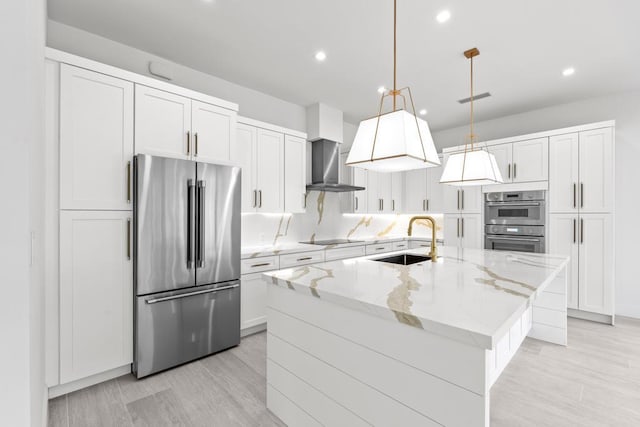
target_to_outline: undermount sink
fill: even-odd
[[[381,258],[371,259],[374,261],[384,262],[402,265],[409,265],[431,260],[431,257],[427,256],[414,255],[408,254],[403,254]]]

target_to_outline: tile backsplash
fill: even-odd
[[[242,247],[260,246],[337,238],[347,238],[354,239],[397,236],[407,236],[408,222],[413,215],[395,214],[377,214],[373,215],[351,214],[345,214],[341,213],[340,194],[327,192],[310,192],[307,197],[307,208],[305,213],[293,214],[242,214]],[[431,232],[429,221],[417,221],[414,225],[413,236],[431,237]],[[437,224],[437,238],[443,238],[442,232],[443,216],[439,214],[432,214]]]

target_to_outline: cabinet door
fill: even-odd
[[[106,211],[61,211],[60,216],[60,382],[65,383],[132,363],[132,325],[133,279],[130,240],[130,212]]]
[[[407,170],[405,177],[405,213],[423,213],[426,209],[427,189],[428,169]]]
[[[391,212],[396,213],[404,213],[404,173],[400,172],[396,172],[391,174],[391,202],[390,204]]]
[[[444,184],[440,184],[442,185],[443,197],[444,213],[459,213],[460,209],[460,187]]]
[[[482,192],[480,186],[468,186],[460,188],[460,208],[461,212],[466,213],[480,213],[482,208]]]
[[[592,312],[609,315],[613,314],[613,230],[611,214],[581,214],[579,228],[579,309]]]
[[[462,248],[482,249],[484,246],[482,237],[483,235],[483,228],[480,214],[465,214],[461,216],[460,233]]]
[[[460,234],[461,218],[459,214],[444,214],[444,221],[443,225],[444,229],[443,232],[444,244],[447,246],[460,246],[461,243],[460,238]]]
[[[258,195],[257,211],[267,213],[279,213],[284,211],[284,134],[258,128],[257,130],[256,151],[256,180]]]
[[[256,146],[256,128],[242,124],[238,124],[236,130],[236,140],[232,142],[230,155],[231,161],[239,165],[242,171],[241,180],[241,212],[255,212],[257,204],[257,194],[255,178],[255,174],[256,166],[255,162],[256,156],[255,152]]]
[[[579,152],[580,164],[579,168],[580,186],[580,212],[597,213],[607,213],[613,211],[614,182],[613,167],[613,130],[608,128],[579,132]]]
[[[577,212],[578,201],[579,159],[579,139],[577,133],[552,136],[549,143],[549,208],[551,213],[562,213]]]
[[[60,209],[131,210],[131,165],[133,153],[133,83],[61,63],[60,76]]]
[[[380,199],[378,187],[378,178],[379,172],[369,170],[367,173],[367,185],[366,185],[368,213],[381,213],[382,208],[382,204]]]
[[[352,169],[353,185],[358,186],[365,187],[365,190],[353,192],[353,212],[363,214],[368,212],[368,202],[369,192],[367,187],[368,185],[368,177],[369,171],[359,168],[347,167]]]
[[[568,308],[578,309],[578,271],[579,261],[578,228],[578,216],[575,214],[551,214],[548,230],[548,253],[570,256],[571,260],[567,268],[567,279],[568,283],[567,296],[567,300]]]
[[[267,323],[266,309],[267,286],[262,277],[262,273],[256,273],[241,276],[241,330]]]
[[[306,141],[302,138],[286,135],[285,134],[284,153],[285,158],[284,163],[285,170],[284,177],[284,212],[295,213],[305,212],[306,182]]]
[[[391,213],[393,208],[392,203],[392,173],[378,173],[378,195],[381,200],[381,213]]]
[[[440,183],[443,167],[436,167],[427,169],[427,185],[426,210],[431,213],[443,213],[443,189],[445,185]]]
[[[230,161],[230,150],[231,142],[235,140],[236,118],[236,113],[230,110],[194,100],[192,100],[192,109],[193,153],[193,158],[198,160],[207,162],[226,161]]]
[[[192,150],[191,131],[191,100],[187,98],[167,92],[140,85],[135,85],[135,153],[140,153],[185,159],[190,159]]]
[[[549,141],[546,137],[532,140],[522,141],[513,143],[513,163],[512,170],[513,182],[547,181],[549,179],[548,166],[548,158]]]
[[[504,183],[508,183],[512,181],[512,169],[513,155],[512,150],[514,144],[509,143],[505,144],[495,145],[488,147],[488,151],[493,154],[496,160],[498,167],[503,178]]]

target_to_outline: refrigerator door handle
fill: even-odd
[[[191,178],[187,182],[188,191],[187,196],[188,200],[187,201],[187,268],[189,269],[193,268],[194,264],[194,258],[193,249],[195,229],[194,206],[195,187]]]
[[[146,304],[153,304],[161,302],[184,298],[208,293],[214,293],[220,291],[232,289],[236,288],[240,286],[239,284],[233,284],[235,285],[230,285],[211,289],[205,290],[196,291],[182,294],[152,299],[146,300]]]
[[[197,248],[196,251],[196,264],[197,268],[203,268],[205,265],[204,259],[205,259],[205,207],[206,194],[205,193],[206,183],[202,180],[197,181],[197,220],[196,243]]]

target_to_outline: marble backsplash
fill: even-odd
[[[260,246],[339,238],[361,239],[366,238],[406,236],[408,223],[412,215],[390,214],[369,215],[355,214],[345,214],[341,213],[340,193],[320,192],[310,192],[307,197],[307,208],[305,213],[293,214],[256,214],[250,213],[242,214],[242,247]],[[431,237],[430,222],[422,220],[414,223],[413,236]],[[431,215],[437,221],[437,237],[442,240],[443,215]]]

